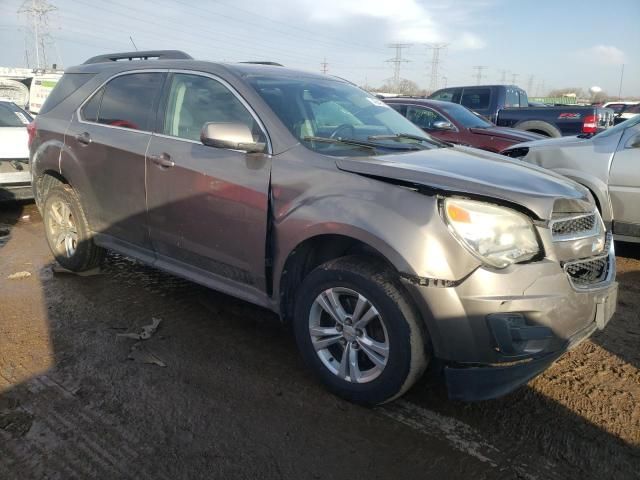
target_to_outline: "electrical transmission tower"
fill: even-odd
[[[440,60],[440,51],[445,49],[449,45],[445,43],[433,43],[431,44],[426,44],[428,50],[432,50],[431,70],[430,75],[430,84],[429,88],[430,92],[434,92],[438,87],[438,71]]]
[[[448,83],[448,78],[447,76],[443,76],[442,79],[443,84],[443,88],[446,88]]]
[[[396,54],[394,58],[389,59],[385,62],[392,63],[394,67],[394,71],[392,79],[394,88],[397,92],[399,90],[400,80],[400,72],[402,63],[407,63],[410,61],[402,58],[402,53],[403,49],[409,48],[412,44],[405,44],[395,43],[393,44],[389,44],[388,47],[389,48],[395,49]]]
[[[47,64],[46,56],[45,41],[50,40],[49,27],[49,22],[48,15],[58,9],[46,0],[24,0],[17,14],[24,14],[28,16],[33,29],[36,64],[36,68],[40,69],[41,67],[46,68]]]
[[[529,75],[528,79],[527,88],[527,92],[533,92],[535,76],[533,75]]]
[[[484,76],[482,72],[488,68],[487,66],[483,66],[479,65],[480,66],[473,66],[473,69],[476,70],[475,76],[477,85],[480,85]]]
[[[515,73],[512,73],[512,77],[511,82],[513,85],[516,85],[519,74]]]
[[[321,73],[326,74],[328,73],[328,63],[325,57],[323,61],[320,63],[321,67]]]
[[[504,69],[500,70],[499,71],[501,75],[500,80],[501,85],[506,83],[506,76],[508,72],[508,70]]]

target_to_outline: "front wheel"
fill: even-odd
[[[82,206],[77,196],[71,187],[65,184],[59,184],[49,189],[44,202],[43,215],[46,237],[50,248],[57,262],[66,269],[77,272],[85,271],[97,267],[100,263],[104,255],[104,250],[94,244]]]
[[[304,280],[298,291],[294,323],[296,341],[305,361],[330,391],[348,400],[365,405],[375,405],[390,401],[406,392],[422,374],[428,363],[426,336],[419,315],[400,285],[396,274],[378,263],[375,259],[353,256],[330,261],[316,268]]]

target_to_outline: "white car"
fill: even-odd
[[[0,100],[0,200],[13,200],[34,198],[31,186],[31,177],[29,163],[28,134],[27,127],[33,120],[32,116],[27,112],[11,102]]]

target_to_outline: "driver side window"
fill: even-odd
[[[226,123],[240,123],[245,125],[252,131],[255,142],[265,142],[264,136],[261,129],[251,114],[234,94],[221,83],[211,78],[192,74],[174,74],[170,86],[164,119],[163,134],[195,141],[199,141],[202,128],[207,122]]]
[[[423,129],[430,130],[434,130],[433,123],[440,121],[448,122],[448,120],[435,111],[427,108],[408,106],[406,116],[408,120],[409,120],[417,126]]]

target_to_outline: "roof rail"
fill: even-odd
[[[281,64],[276,62],[268,61],[242,61],[238,63],[247,64],[254,64],[261,65],[276,66],[282,67],[285,66]]]
[[[90,58],[83,64],[91,64],[107,62],[113,62],[125,60],[131,61],[134,60],[144,60],[155,59],[159,60],[170,59],[192,59],[194,58],[184,52],[177,50],[152,50],[148,51],[143,51],[125,52],[99,55]]]

